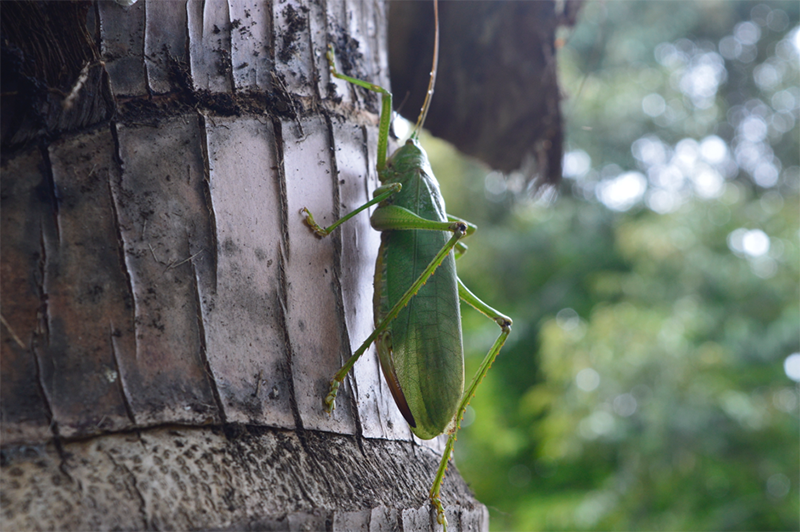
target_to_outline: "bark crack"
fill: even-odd
[[[44,169],[45,178],[51,195],[52,203],[52,211],[56,236],[60,247],[61,243],[60,216],[59,205],[61,199],[61,195],[55,182],[52,169],[52,163],[50,159],[49,147],[42,144],[40,147]]]
[[[200,342],[200,356],[204,371],[208,378],[210,387],[219,412],[219,418],[223,424],[227,424],[227,418],[224,406],[208,356],[207,350],[205,325],[203,315],[203,308],[200,293],[200,285],[197,271],[193,259],[191,262],[193,285],[197,308],[196,317]]]
[[[137,479],[133,472],[126,465],[118,463],[110,452],[106,451],[105,453],[114,466],[127,474],[130,480],[133,490],[139,501],[139,511],[144,525],[143,529],[149,529],[153,528],[147,516],[147,504],[144,496],[139,489]]]
[[[148,7],[146,2],[143,2],[143,4],[144,33],[142,40],[141,56],[142,60],[141,66],[143,73],[143,79],[149,97],[152,98],[153,92],[151,87],[147,65],[147,57],[146,53],[148,33],[147,29],[148,25]]]
[[[344,364],[351,353],[349,332],[347,328],[344,305],[344,295],[341,281],[342,275],[342,253],[343,243],[340,230],[328,236],[333,239],[334,252],[332,269],[334,273],[332,282],[336,305],[337,320],[343,345],[340,345],[340,364]],[[327,113],[323,113],[328,135],[328,145],[332,148],[329,152],[329,157],[333,190],[333,200],[334,204],[333,219],[338,220],[341,216],[341,192],[339,184],[339,171],[336,156],[336,145],[332,122]],[[358,390],[352,369],[346,378],[351,392],[350,396],[349,407],[355,421],[358,435],[363,437],[363,429],[357,405]],[[356,439],[361,446],[361,438]]]
[[[312,33],[312,25],[311,20],[314,15],[313,9],[326,9],[326,5],[320,5],[314,6],[313,2],[307,13],[308,21],[305,28],[305,34],[308,40],[308,48],[311,53],[310,69],[312,82],[311,83],[315,100],[313,104],[316,108],[322,99],[319,84],[321,77],[317,68],[317,64],[315,60],[314,47],[314,41]]]
[[[286,187],[286,179],[285,174],[283,145],[284,141],[282,131],[282,126],[280,120],[272,119],[272,125],[276,164],[276,172],[278,177],[280,209],[280,219],[281,245],[285,252],[286,259],[291,256],[289,233],[288,208],[288,197]]]
[[[53,435],[55,440],[58,440],[59,434],[58,426],[51,405],[51,400],[44,379],[42,364],[37,347],[39,338],[44,337],[44,344],[49,345],[50,340],[48,298],[45,284],[47,265],[47,256],[44,233],[44,227],[40,224],[40,242],[41,254],[39,262],[39,294],[41,303],[38,312],[38,325],[31,350],[35,367],[36,381],[49,422],[49,428]]]
[[[275,38],[277,38],[277,32],[275,28],[275,14],[271,5],[270,8],[265,10],[268,24],[268,32],[272,34],[273,38],[267,38],[263,43],[267,50],[269,60],[267,66],[272,71],[275,67],[276,53]],[[261,88],[266,92],[273,92],[274,77],[270,76],[267,82],[267,86]]]
[[[112,359],[117,377],[117,381],[124,406],[129,419],[135,426],[137,424],[133,410],[124,386],[119,361],[115,338],[115,330],[113,322],[109,321],[110,330],[109,335],[111,346]]]
[[[82,491],[82,485],[81,481],[75,478],[70,474],[67,463],[70,456],[64,449],[61,439],[57,435],[54,441],[54,446],[59,457],[59,463],[58,468],[69,480],[77,485],[79,491]]]
[[[189,2],[188,1],[184,3],[184,15],[185,24],[183,29],[185,38],[184,39],[184,51],[186,60],[190,69],[192,62],[191,47],[190,24]],[[193,79],[192,82],[193,85]]]
[[[209,227],[208,233],[211,241],[211,251],[212,265],[211,269],[213,292],[217,292],[219,256],[219,249],[217,235],[217,223],[211,188],[211,181],[207,123],[205,115],[198,111],[197,115],[202,163],[203,181],[203,195],[205,202],[205,207],[208,213]],[[219,417],[223,424],[227,423],[227,417],[223,401],[207,354],[207,336],[203,312],[199,274],[195,265],[194,258],[201,253],[197,252],[189,258],[192,270],[193,287],[196,301],[196,318],[200,340],[200,358],[219,412]],[[190,172],[188,166],[186,172]]]
[[[126,280],[128,293],[128,297],[130,298],[131,318],[133,324],[134,356],[138,361],[138,335],[136,315],[137,299],[135,295],[132,275],[127,265],[126,256],[126,244],[122,233],[118,207],[119,199],[115,193],[111,181],[113,175],[109,174],[108,187],[115,231],[119,250],[118,255],[122,272]],[[116,124],[111,124],[111,134],[115,147],[114,158],[117,164],[117,169],[120,182],[120,188],[123,188],[121,183],[123,168],[120,152],[120,146]]]
[[[215,294],[217,290],[219,255],[219,248],[217,236],[218,229],[211,188],[210,166],[207,130],[207,121],[205,115],[198,111],[199,132],[201,136],[200,145],[203,164],[203,194],[206,202],[205,206],[208,212],[210,226],[209,234],[211,241],[211,255],[213,264],[212,271],[213,278],[212,283]]]
[[[227,12],[227,26],[229,30],[227,33],[227,50],[222,50],[227,53],[222,54],[222,60],[228,63],[224,69],[230,85],[230,91],[234,99],[236,97],[237,89],[233,72],[234,68],[233,61],[233,21],[231,15],[230,4],[226,1],[224,5]]]
[[[287,292],[285,266],[286,266],[285,255],[282,245],[278,250],[277,271],[278,276],[276,292],[275,296],[277,300],[279,309],[277,318],[280,325],[280,329],[283,333],[284,351],[286,355],[286,360],[289,394],[290,398],[289,401],[295,423],[299,435],[304,430],[302,420],[297,402],[293,376],[293,362],[294,354],[292,349],[288,331],[287,314]]]

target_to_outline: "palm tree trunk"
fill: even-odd
[[[348,73],[388,86],[383,1],[142,1],[126,9],[112,2],[3,3],[3,112],[1,298],[2,529],[93,529],[425,530],[437,528],[427,497],[442,445],[415,441],[389,396],[373,354],[363,357],[343,389],[333,416],[321,410],[330,377],[371,329],[371,276],[379,238],[362,215],[330,239],[317,240],[304,224],[298,210],[307,205],[324,223],[366,201],[375,185],[377,99],[329,76],[323,52],[332,41]],[[452,467],[442,492],[452,530],[487,529],[488,515]]]

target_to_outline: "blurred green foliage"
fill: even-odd
[[[800,175],[799,2],[739,2],[729,0],[696,2],[588,2],[559,55],[568,141],[564,181],[554,202],[527,197],[519,176],[498,176],[458,157],[449,146],[429,138],[428,148],[451,213],[479,224],[480,231],[468,240],[471,250],[459,262],[459,275],[479,296],[514,319],[512,336],[472,402],[455,450],[458,468],[490,510],[493,530],[797,530],[800,526],[798,389],[783,367],[788,355],[800,351],[798,303],[798,235]],[[469,377],[498,333],[495,324],[464,308],[465,347]]]

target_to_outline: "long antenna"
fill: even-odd
[[[426,96],[414,129],[411,136],[417,139],[427,116],[431,100],[434,90],[438,65],[439,39],[439,23],[438,0],[433,0],[434,6],[435,30],[434,42],[433,63]]]

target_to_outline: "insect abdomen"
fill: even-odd
[[[454,257],[451,253],[393,321],[389,328],[392,364],[401,390],[413,417],[412,430],[421,439],[429,439],[442,434],[454,416],[463,391],[464,371],[460,314]],[[414,230],[384,231],[376,275],[376,314],[376,324],[420,275],[432,259],[443,247],[451,235],[444,231]],[[394,199],[393,204],[404,207],[427,219],[443,221],[446,217],[437,185],[421,170],[403,181],[403,188]]]

